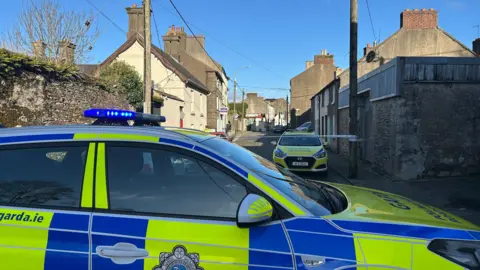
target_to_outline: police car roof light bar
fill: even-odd
[[[84,116],[88,118],[104,119],[119,120],[135,120],[155,122],[166,122],[166,118],[164,116],[149,114],[140,113],[126,110],[108,109],[88,109],[84,111]]]

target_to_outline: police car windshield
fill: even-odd
[[[220,138],[215,137],[202,141],[201,144],[211,148],[224,156],[233,160],[258,174],[267,181],[313,214],[319,216],[328,215],[332,213],[328,210],[329,206],[328,199],[318,187],[309,182],[282,168],[278,167],[266,159],[244,148]]]
[[[320,139],[316,136],[301,136],[285,135],[287,136],[282,136],[280,140],[279,145],[284,146],[320,146],[322,145]]]

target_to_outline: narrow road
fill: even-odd
[[[275,134],[271,132],[266,133],[260,132],[251,132],[247,131],[234,142],[239,145],[271,161],[272,161],[272,156],[275,146],[270,143],[273,141],[278,141],[280,134]],[[345,184],[351,184],[340,175],[333,170],[329,170],[328,175],[326,175],[323,173],[295,173],[304,178],[315,180],[330,182],[340,183]]]

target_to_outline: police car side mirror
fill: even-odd
[[[273,208],[270,202],[261,196],[254,194],[249,194],[243,198],[237,211],[237,226],[241,228],[245,228],[260,224],[268,221],[272,219],[273,213]]]
[[[275,141],[271,141],[271,144],[275,146],[277,145],[277,142]]]

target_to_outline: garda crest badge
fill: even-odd
[[[160,264],[154,267],[152,270],[205,270],[199,266],[199,253],[187,253],[187,249],[184,246],[178,245],[173,248],[172,252],[161,252],[159,258]]]

